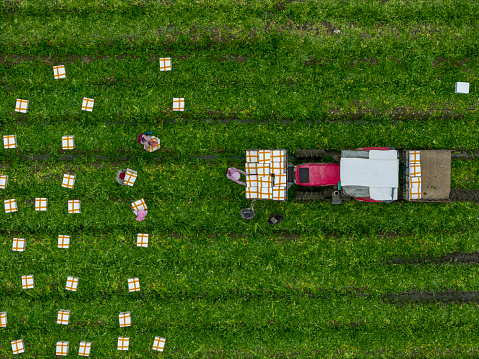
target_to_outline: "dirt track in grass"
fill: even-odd
[[[450,290],[440,292],[418,291],[412,291],[407,293],[393,294],[388,294],[383,296],[383,299],[389,302],[402,305],[413,303],[414,304],[420,304],[430,302],[438,302],[461,303],[479,303],[479,291],[470,292]]]
[[[425,257],[403,258],[397,258],[390,261],[394,264],[408,264],[412,265],[425,264],[460,264],[467,265],[471,264],[473,265],[479,263],[479,252],[465,253],[459,251],[455,251],[457,252],[448,253],[443,256],[439,257],[430,257],[432,256]]]

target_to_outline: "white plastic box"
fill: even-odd
[[[139,279],[137,278],[128,278],[128,286],[129,292],[133,292],[138,291],[140,290]]]
[[[455,87],[455,93],[462,94],[469,94],[469,83],[467,82],[456,82]]]
[[[69,188],[73,188],[75,183],[75,180],[76,176],[68,174],[64,174],[62,183],[62,187]]]
[[[129,312],[123,312],[119,313],[119,326],[122,327],[130,327],[131,325],[131,313]]]
[[[58,312],[57,319],[57,324],[68,325],[70,313],[70,311],[66,310],[61,310]]]
[[[156,337],[155,337],[153,345],[153,350],[160,351],[162,352],[164,350],[165,342],[165,338],[163,338],[158,336]]]
[[[54,79],[59,79],[66,78],[65,66],[63,65],[57,65],[59,66],[54,66],[53,69],[54,75]]]
[[[140,247],[148,247],[148,244],[149,234],[138,233],[137,236],[137,246]]]
[[[70,236],[68,235],[59,235],[58,238],[58,248],[69,248],[70,242]]]
[[[184,98],[173,98],[173,111],[184,111]]]
[[[15,340],[11,342],[13,354],[17,354],[24,353],[24,346],[23,339],[18,339],[20,340]]]
[[[25,239],[23,238],[13,238],[12,250],[15,251],[21,252],[25,251]]]
[[[80,200],[68,200],[68,213],[81,213],[80,202]]]
[[[6,327],[7,325],[7,312],[0,312],[0,327]]]
[[[8,175],[0,175],[0,189],[5,189],[7,185],[8,181]]]
[[[15,110],[16,112],[25,113],[27,112],[28,108],[29,101],[28,100],[18,99],[16,101],[16,105]]]
[[[15,135],[5,135],[4,137],[3,135],[4,148],[6,149],[10,149],[17,148],[17,136]]]
[[[82,356],[87,357],[90,355],[91,347],[92,342],[88,342],[82,341],[81,343],[80,341],[79,351],[79,355]]]
[[[82,107],[81,109],[85,111],[92,112],[92,111],[94,104],[94,99],[87,98],[83,98]]]
[[[71,291],[76,291],[78,286],[78,282],[79,278],[71,276],[69,276],[67,277],[66,288],[64,289]]]
[[[65,356],[68,354],[69,350],[69,342],[67,341],[60,341],[56,343],[56,355],[61,356]]]
[[[35,211],[47,211],[47,198],[35,198]]]
[[[118,347],[117,345],[118,350],[128,350],[129,346],[129,337],[118,337]]]
[[[22,281],[22,289],[29,289],[34,288],[34,276],[32,275],[25,275],[21,277]]]
[[[160,58],[159,61],[160,67],[160,71],[171,71],[172,68],[171,63],[171,58]]]
[[[5,211],[7,213],[17,212],[18,210],[16,199],[9,199],[4,201]]]

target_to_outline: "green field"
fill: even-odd
[[[52,358],[58,341],[70,341],[70,357],[77,357],[80,340],[92,342],[91,358],[476,358],[479,354],[479,278],[476,271],[479,260],[478,206],[477,202],[368,204],[354,201],[334,206],[329,201],[297,202],[291,187],[288,202],[256,201],[254,220],[242,220],[238,211],[250,205],[243,188],[225,178],[226,167],[244,168],[246,149],[284,148],[293,156],[296,149],[322,148],[336,151],[367,146],[392,146],[399,149],[436,149],[479,150],[477,79],[479,71],[479,3],[475,1],[378,1],[374,0],[326,1],[218,0],[186,1],[60,0],[52,1],[13,0],[0,3],[0,135],[17,135],[17,149],[0,149],[0,173],[10,176],[7,189],[0,189],[0,200],[17,199],[19,211],[11,214],[0,208],[0,312],[8,312],[8,325],[0,330],[0,358]],[[479,190],[479,158],[452,160],[451,188]],[[161,139],[161,149],[149,154],[135,141],[138,134],[148,130]],[[139,172],[134,187],[120,186],[115,180],[117,170],[128,167]],[[143,197],[149,208],[145,221],[136,221],[129,204]],[[69,326],[55,324],[59,309],[71,310]],[[61,136],[75,135],[75,150],[61,150]],[[67,214],[67,200],[81,199],[81,214]],[[132,327],[119,328],[118,313],[131,311]],[[13,356],[10,342],[23,337],[25,353]],[[74,189],[60,187],[64,173],[77,175]],[[26,252],[12,252],[12,238],[26,238]],[[67,79],[54,80],[51,67],[65,64]],[[30,100],[27,114],[14,112],[16,98]],[[454,94],[454,83],[470,82],[470,95]],[[35,212],[34,198],[48,197],[48,211]],[[35,289],[22,290],[21,275],[35,276]],[[149,248],[136,247],[136,233],[149,233]],[[151,350],[155,335],[167,339],[163,353]],[[65,290],[67,275],[80,278],[77,292]],[[59,234],[71,235],[70,249],[56,248]],[[172,98],[185,97],[185,112],[172,111]],[[130,351],[117,351],[117,337],[130,337]],[[140,292],[128,293],[127,278],[139,277]],[[172,57],[172,72],[159,72],[161,57]],[[80,111],[83,96],[95,99],[93,112]],[[266,223],[271,213],[282,214],[286,220],[273,227]]]

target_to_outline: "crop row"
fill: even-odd
[[[461,291],[478,289],[473,266],[408,266],[387,264],[387,256],[417,252],[451,249],[459,245],[466,250],[477,250],[477,236],[471,232],[463,235],[432,235],[386,239],[372,238],[326,238],[319,236],[301,236],[294,242],[279,243],[275,235],[251,238],[239,235],[234,240],[227,235],[205,241],[204,233],[187,238],[167,236],[160,231],[153,231],[149,248],[135,248],[132,235],[118,230],[105,235],[100,232],[93,234],[77,233],[69,250],[58,249],[50,236],[27,236],[27,250],[23,253],[13,253],[8,248],[9,238],[3,237],[1,285],[3,307],[10,313],[9,336],[22,335],[43,353],[61,336],[68,336],[70,341],[80,341],[86,337],[95,338],[95,348],[101,348],[99,354],[108,353],[109,337],[125,333],[115,324],[118,311],[130,310],[139,333],[132,333],[132,341],[142,343],[137,334],[148,336],[160,328],[168,339],[170,347],[183,352],[218,350],[229,352],[234,349],[259,346],[276,352],[288,349],[293,351],[316,350],[331,354],[344,344],[351,350],[378,350],[382,348],[403,348],[408,345],[432,344],[439,339],[444,347],[450,347],[459,340],[473,340],[477,316],[475,305],[431,303],[421,303],[411,306],[393,306],[380,295],[415,290],[457,290],[456,298],[460,301]],[[26,293],[19,288],[19,275],[26,271],[35,272],[36,288]],[[72,325],[64,328],[53,323],[55,314],[60,307],[72,310]],[[127,293],[124,277],[131,274],[139,275],[142,287],[139,293]],[[62,283],[70,273],[80,276],[79,290],[73,294],[65,291]],[[224,335],[234,334],[225,344]],[[372,332],[375,338],[374,344],[368,341]],[[27,333],[23,323],[28,323]]]
[[[442,231],[455,231],[474,227],[479,212],[477,205],[470,203],[438,204],[420,203],[371,204],[355,202],[334,206],[327,202],[316,202],[310,203],[263,201],[256,204],[258,215],[254,226],[242,220],[238,213],[240,209],[248,206],[243,187],[236,185],[227,179],[224,172],[228,162],[217,161],[213,167],[199,159],[196,163],[145,165],[140,161],[123,166],[138,170],[138,180],[133,187],[119,186],[114,179],[118,168],[110,167],[101,168],[85,166],[60,165],[47,168],[33,168],[25,162],[11,162],[8,171],[3,171],[10,175],[10,181],[0,199],[16,198],[19,203],[19,212],[8,214],[0,211],[0,219],[8,230],[26,230],[39,233],[54,232],[63,229],[70,231],[83,225],[83,229],[108,231],[116,226],[123,228],[137,227],[129,203],[144,197],[149,209],[147,219],[143,225],[169,231],[173,230],[184,233],[206,230],[211,233],[220,233],[242,231],[249,233],[267,230],[266,219],[271,212],[280,212],[288,219],[282,227],[293,233],[315,233],[320,228],[325,232],[339,234],[369,234],[390,232],[399,233],[438,233]],[[67,214],[66,205],[68,199],[78,199],[82,201],[82,214]],[[35,197],[46,197],[49,201],[48,212],[35,213],[33,201]],[[64,173],[70,173],[78,175],[75,187],[71,189],[61,187],[61,179]],[[468,162],[477,166],[477,159]]]
[[[111,228],[109,232],[87,230],[71,231],[60,225],[58,230],[47,233],[14,232],[10,235],[2,234],[1,256],[3,261],[2,288],[15,296],[34,295],[25,293],[21,288],[20,276],[30,274],[35,274],[35,289],[29,292],[43,298],[54,298],[59,295],[67,295],[64,286],[67,276],[79,277],[79,290],[73,295],[84,298],[101,293],[127,292],[126,278],[139,277],[141,292],[171,299],[186,291],[212,299],[220,299],[230,290],[264,296],[274,292],[278,295],[296,296],[306,292],[321,296],[341,296],[343,288],[360,288],[363,293],[371,296],[420,290],[438,291],[450,289],[468,291],[479,290],[474,266],[463,265],[397,264],[397,258],[437,257],[459,250],[466,252],[478,251],[477,236],[472,229],[455,234],[399,235],[393,238],[382,238],[378,236],[349,236],[331,237],[320,234],[310,235],[295,235],[291,241],[285,234],[277,233],[250,235],[237,232],[216,235],[205,229],[196,233],[167,232],[156,228]],[[26,238],[26,252],[12,252],[12,237]],[[136,247],[136,233],[149,233],[149,248]],[[68,249],[57,248],[57,238],[59,234],[71,235],[71,243]],[[47,288],[53,281],[61,284],[55,290]],[[226,298],[237,296],[226,294]]]
[[[318,22],[330,19],[348,21],[373,25],[377,23],[440,23],[453,24],[458,27],[475,21],[479,13],[479,6],[473,2],[456,2],[445,0],[430,2],[420,2],[402,3],[393,1],[385,2],[354,0],[346,3],[328,0],[320,2],[310,0],[300,1],[251,0],[227,1],[208,0],[194,3],[183,0],[168,0],[159,2],[152,0],[135,0],[127,3],[120,0],[107,0],[100,3],[88,0],[72,1],[64,0],[53,3],[39,3],[34,1],[8,2],[0,7],[5,14],[12,13],[16,15],[36,17],[41,20],[50,16],[61,15],[68,13],[74,16],[90,16],[94,14],[127,18],[132,22],[138,17],[156,14],[160,15],[161,19],[175,19],[177,23],[190,22],[192,18],[204,25],[213,23],[238,24],[249,24],[260,19],[283,21],[293,20],[300,22]]]
[[[90,120],[85,118],[59,122],[34,122],[29,125],[24,125],[9,121],[2,128],[2,135],[17,135],[18,149],[0,149],[0,159],[6,161],[16,161],[18,154],[24,155],[50,153],[53,159],[64,154],[105,155],[117,159],[129,152],[145,158],[162,156],[163,150],[178,153],[183,156],[227,153],[240,157],[244,157],[246,149],[257,148],[286,148],[292,155],[297,148],[319,148],[337,150],[371,146],[389,146],[406,149],[459,149],[478,150],[477,133],[479,126],[476,118],[472,115],[453,121],[400,122],[396,124],[385,120],[360,126],[349,123],[320,123],[312,125],[299,121],[289,124],[271,122],[262,124],[233,122],[229,124],[209,123],[202,121],[188,121],[176,123],[165,123],[160,119],[136,117],[136,126],[129,123],[117,125],[108,125],[106,119]],[[136,135],[149,130],[161,140],[162,149],[150,154],[144,151],[136,141]],[[61,151],[61,138],[65,135],[73,135],[76,139],[75,149],[70,151]]]
[[[70,46],[66,44],[53,45],[46,55],[32,44],[3,52],[19,54],[20,50],[28,49],[29,61],[19,63],[7,55],[2,65],[5,76],[1,83],[7,91],[0,94],[0,112],[3,117],[11,117],[17,97],[30,100],[29,114],[45,119],[54,116],[80,113],[81,97],[95,98],[95,108],[88,118],[106,117],[121,113],[125,116],[171,116],[172,98],[185,97],[185,112],[188,116],[205,117],[211,111],[242,118],[269,119],[273,116],[288,119],[313,119],[341,114],[362,115],[367,118],[443,116],[448,110],[461,116],[478,110],[476,96],[454,94],[454,84],[458,81],[471,82],[471,94],[475,92],[474,75],[477,71],[475,56],[476,39],[464,30],[465,54],[458,54],[456,35],[449,32],[433,40],[426,36],[414,40],[408,33],[381,33],[369,39],[361,37],[361,32],[353,30],[343,37],[320,37],[321,41],[285,32],[281,34],[262,33],[264,37],[242,47],[214,49],[200,43],[184,49],[161,43],[162,36],[154,43],[121,49],[113,48],[109,58],[102,51],[110,47],[103,43],[88,45],[87,51],[72,47],[67,54],[59,50]],[[159,73],[158,57],[172,57],[173,71]],[[67,79],[53,80],[52,65],[66,64]],[[85,57],[74,62],[66,61],[69,53],[81,54]],[[118,54],[143,54],[148,52],[152,54],[119,59]],[[186,36],[177,42],[190,46]],[[63,53],[54,60],[48,55]]]

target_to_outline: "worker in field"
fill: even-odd
[[[137,215],[136,220],[139,221],[143,221],[145,218],[148,212],[147,210],[143,210],[143,209],[138,211],[132,207],[133,213],[134,213],[136,217]]]
[[[227,178],[241,185],[246,186],[248,185],[245,182],[239,181],[241,174],[247,176],[247,173],[244,171],[231,167],[226,170],[226,172]]]
[[[150,132],[144,132],[146,133],[139,134],[137,137],[137,142],[143,145],[145,150],[147,150],[147,152],[150,147],[153,148],[154,148],[160,144],[155,140],[157,138],[152,138],[152,133]]]

